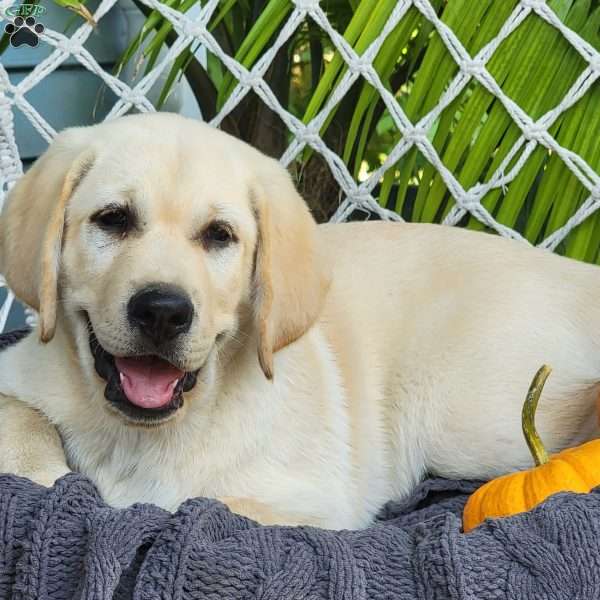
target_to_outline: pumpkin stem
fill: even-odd
[[[522,411],[522,427],[525,439],[536,465],[539,466],[548,462],[548,455],[535,426],[535,415],[539,400],[545,383],[552,369],[548,365],[543,365],[537,372],[532,381],[529,387]]]

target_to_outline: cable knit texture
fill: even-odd
[[[588,494],[559,493],[531,512],[496,521],[490,521],[466,535],[460,532],[460,513],[468,495],[478,484],[434,479],[424,482],[406,502],[388,504],[375,524],[366,530],[337,532],[301,527],[263,527],[233,513],[215,500],[193,499],[184,503],[175,515],[151,505],[135,505],[123,511],[107,507],[91,482],[78,474],[69,474],[48,489],[16,476],[0,475],[0,598],[25,600],[44,599],[227,599],[296,600],[428,599],[590,599],[600,597],[600,488]]]
[[[512,599],[600,599],[600,487],[587,494],[560,493],[532,511],[505,519],[489,521],[468,534],[461,533],[461,511],[468,496],[481,483],[430,479],[421,484],[406,501],[387,504],[374,524],[365,530],[336,532],[303,527],[264,527],[234,514],[216,500],[190,499],[173,515],[155,506],[139,504],[120,511],[105,505],[93,484],[81,475],[69,473],[49,489],[12,475],[0,475],[0,599],[30,600],[63,599],[108,600],[112,598],[155,600],[178,599],[344,600],[383,599],[387,600]]]

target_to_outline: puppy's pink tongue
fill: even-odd
[[[115,357],[115,363],[120,375],[121,383],[125,394],[131,403],[142,408],[160,408],[166,405],[171,401],[175,387],[184,373],[166,361],[155,357],[127,358],[121,358]]]

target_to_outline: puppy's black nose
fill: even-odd
[[[139,328],[142,333],[149,338],[158,346],[189,330],[193,318],[194,310],[191,300],[178,289],[171,286],[152,286],[143,289],[136,293],[130,300],[128,304],[128,318],[131,324]]]

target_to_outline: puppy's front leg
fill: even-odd
[[[249,518],[263,525],[286,525],[290,526],[303,525],[319,526],[319,520],[308,515],[301,515],[289,513],[284,513],[273,509],[266,504],[250,498],[230,497],[221,497],[217,499],[226,505],[232,512]]]
[[[70,471],[68,466],[60,437],[55,427],[40,413],[14,398],[0,395],[0,472],[14,474],[28,478],[44,486],[50,486],[60,477]]]

